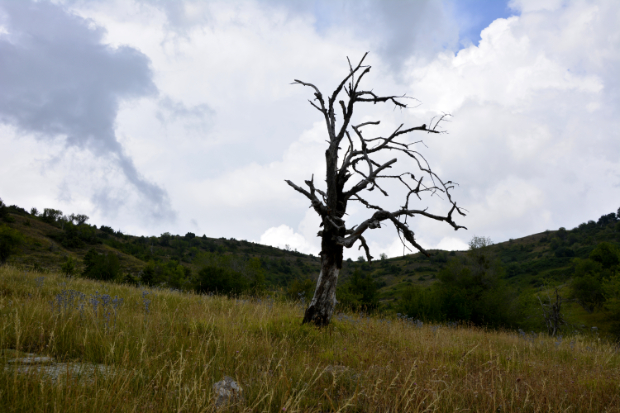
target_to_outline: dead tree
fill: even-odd
[[[406,108],[404,101],[408,96],[378,96],[374,91],[361,89],[360,84],[365,75],[370,72],[370,66],[363,65],[367,52],[354,68],[349,61],[349,73],[339,84],[330,96],[325,97],[315,85],[298,80],[293,83],[311,88],[314,92],[314,99],[309,103],[322,114],[327,127],[328,145],[325,155],[326,163],[326,186],[324,190],[316,187],[313,179],[305,181],[306,187],[301,187],[288,180],[287,184],[308,198],[312,207],[320,217],[322,230],[318,234],[321,238],[321,268],[314,295],[305,313],[303,322],[322,326],[329,325],[336,303],[336,286],[343,259],[343,247],[350,248],[359,242],[359,249],[363,248],[368,261],[373,260],[364,235],[367,230],[380,228],[383,221],[390,222],[395,228],[404,246],[408,243],[423,254],[429,255],[418,243],[408,223],[408,219],[418,216],[448,223],[456,230],[466,227],[457,225],[453,219],[453,212],[465,216],[464,210],[458,206],[449,193],[455,184],[450,181],[444,182],[433,172],[423,156],[412,147],[417,143],[405,143],[404,137],[414,131],[419,131],[437,134],[439,125],[447,115],[432,120],[428,124],[405,129],[401,123],[389,136],[369,138],[364,135],[363,130],[370,125],[378,125],[379,121],[366,122],[355,125],[351,123],[356,104],[370,103],[375,104],[390,102],[399,108]],[[403,185],[404,203],[400,209],[390,211],[370,202],[365,192],[376,190],[384,195],[389,195],[381,186],[381,180],[393,180]],[[414,197],[420,200],[424,193],[440,196],[450,204],[446,215],[438,215],[428,212],[427,208],[413,209],[410,205]],[[387,174],[399,158],[394,158],[383,163],[376,161],[378,155],[390,151],[409,160],[417,175],[412,172]],[[349,202],[358,202],[366,207],[372,214],[357,225],[349,226],[344,219]],[[337,122],[336,110],[341,111],[341,120]],[[357,178],[355,182],[346,185],[353,177]],[[343,91],[345,100],[338,100]]]
[[[562,303],[572,300],[565,299],[560,296],[557,288],[555,288],[555,303],[548,294],[548,303],[543,303],[539,296],[537,296],[542,309],[544,319],[548,330],[548,334],[554,337],[561,327],[563,325],[567,324],[562,314],[561,309]]]

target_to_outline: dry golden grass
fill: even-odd
[[[115,376],[98,376],[90,383],[80,376],[51,382],[35,372],[26,375],[0,369],[0,405],[3,411],[114,412],[198,412],[215,410],[212,385],[226,374],[235,378],[244,389],[244,400],[230,406],[224,411],[271,412],[415,412],[422,411],[519,412],[558,411],[583,412],[620,411],[620,355],[618,349],[593,337],[571,337],[559,343],[551,338],[525,339],[514,333],[439,326],[417,327],[407,322],[349,315],[336,319],[330,328],[322,330],[300,325],[302,309],[294,304],[270,300],[239,300],[153,290],[31,273],[7,266],[0,268],[0,348],[44,354],[67,362],[102,363],[118,369]],[[125,299],[115,312],[102,310],[102,294]],[[84,299],[59,304],[58,296],[64,289],[85,293]],[[97,292],[100,301],[96,313],[89,299]],[[0,357],[3,365],[14,351],[5,351]],[[145,300],[151,300],[147,312]]]

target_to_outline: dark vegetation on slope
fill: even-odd
[[[552,291],[556,288],[563,300],[562,313],[566,324],[560,327],[570,331],[596,328],[602,332],[620,336],[620,233],[619,210],[569,230],[562,228],[496,244],[482,238],[474,238],[471,251],[432,251],[432,257],[415,254],[368,263],[361,258],[345,261],[340,278],[338,293],[339,306],[362,311],[385,311],[420,320],[448,322],[458,321],[487,326],[541,331],[546,329],[541,304],[552,304]],[[319,268],[319,257],[235,239],[211,238],[190,233],[181,236],[165,233],[157,237],[132,236],[106,226],[89,225],[86,215],[64,215],[61,211],[50,209],[27,211],[17,206],[0,205],[0,242],[0,261],[35,270],[61,270],[66,274],[97,279],[211,293],[238,294],[268,294],[279,290],[295,300],[311,300]]]

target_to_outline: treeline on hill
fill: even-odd
[[[232,294],[257,294],[268,289],[289,287],[293,280],[317,278],[319,266],[318,258],[287,249],[283,250],[250,242],[224,238],[216,239],[196,235],[190,232],[183,236],[173,235],[167,232],[158,237],[130,236],[103,224],[99,228],[88,223],[89,217],[82,214],[64,215],[62,211],[46,207],[41,213],[35,207],[29,212],[17,206],[8,207],[0,202],[0,213],[3,220],[11,224],[15,223],[14,215],[26,217],[29,227],[31,218],[52,227],[54,231],[47,230],[45,236],[76,256],[65,254],[59,269],[67,275],[79,275],[99,280],[116,281],[211,293]],[[0,257],[3,262],[20,247],[24,238],[20,232],[4,224],[0,229],[0,238],[7,242],[0,242]],[[123,262],[127,255],[136,258],[131,263]]]
[[[405,316],[430,321],[457,321],[493,327],[531,329],[538,330],[547,329],[551,332],[563,326],[573,329],[580,326],[567,320],[561,309],[570,305],[577,306],[595,319],[607,325],[608,331],[620,338],[620,211],[601,216],[598,222],[590,221],[570,230],[563,228],[553,233],[548,231],[525,242],[518,243],[513,240],[497,245],[482,237],[473,237],[468,252],[456,257],[450,257],[444,267],[436,274],[437,281],[429,286],[412,285],[403,289],[395,309]],[[554,304],[559,306],[555,321],[549,312]],[[548,291],[559,291],[555,296]]]
[[[571,320],[560,319],[574,328],[578,325],[608,324],[608,330],[620,336],[620,233],[619,210],[569,230],[563,228],[497,244],[483,237],[474,237],[467,252],[434,251],[430,257],[416,254],[390,259],[383,254],[378,262],[368,263],[362,257],[344,262],[337,290],[338,308],[369,312],[382,311],[397,313],[404,317],[435,322],[463,322],[482,326],[523,329],[540,331],[548,327],[543,316],[543,307],[552,304],[553,296],[548,293],[557,287],[563,310],[572,308],[575,315]],[[80,275],[89,278],[229,295],[260,294],[275,290],[283,291],[290,299],[308,302],[312,297],[319,270],[319,261],[317,257],[234,239],[215,239],[188,233],[182,236],[165,233],[158,237],[130,236],[108,226],[91,225],[87,215],[64,215],[61,211],[47,208],[40,212],[34,208],[29,212],[16,206],[8,207],[0,203],[0,261],[4,262],[27,244],[42,244],[26,231],[36,222],[45,223],[45,236],[62,246],[68,253],[54,252],[61,255],[60,269],[67,275]],[[20,228],[14,217],[26,217]]]

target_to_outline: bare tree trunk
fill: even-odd
[[[330,323],[336,304],[336,289],[339,273],[342,267],[343,247],[323,238],[323,250],[321,254],[321,269],[313,298],[305,312],[303,323],[312,323],[320,327],[326,326]]]

